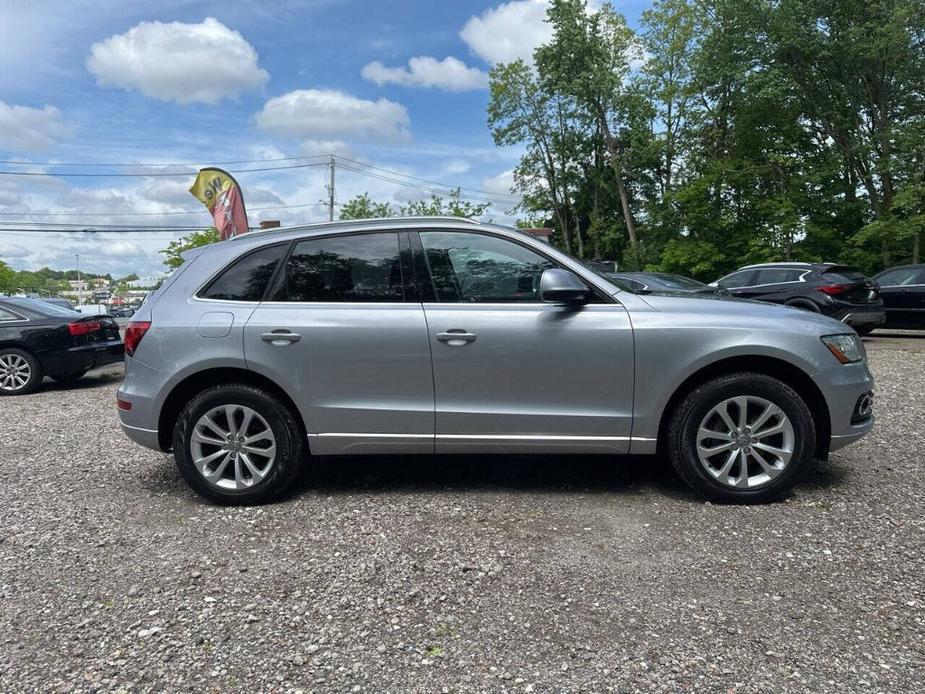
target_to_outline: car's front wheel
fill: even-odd
[[[175,459],[183,477],[200,494],[216,502],[231,505],[250,505],[264,503],[280,495],[295,479],[303,461],[305,448],[301,429],[289,409],[274,395],[262,389],[244,384],[228,384],[206,389],[193,398],[181,411],[174,429],[173,446]]]
[[[760,373],[737,373],[714,379],[692,390],[681,402],[673,414],[667,432],[669,457],[678,473],[696,492],[712,500],[736,503],[759,503],[782,497],[791,489],[815,450],[815,429],[810,410],[798,393],[782,381]]]

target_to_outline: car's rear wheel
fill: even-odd
[[[8,347],[9,348],[0,348],[0,395],[20,395],[32,392],[41,384],[44,375],[41,364],[36,357],[29,352],[21,349]]]
[[[812,455],[815,447],[815,430],[810,410],[798,393],[780,380],[758,373],[737,373],[715,379],[696,388],[685,397],[672,415],[668,430],[668,452],[673,465],[679,474],[696,492],[712,500],[737,503],[759,503],[779,498],[789,492]]]
[[[248,505],[264,503],[280,495],[295,479],[303,461],[305,448],[301,429],[290,410],[272,394],[250,385],[230,384],[206,389],[190,401],[181,412],[174,429],[173,442],[174,455],[181,474],[192,487],[203,496],[223,504]]]

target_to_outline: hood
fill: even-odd
[[[757,327],[772,327],[782,330],[789,329],[821,335],[853,332],[852,328],[839,321],[824,315],[801,309],[781,305],[714,295],[690,294],[656,295],[652,294],[639,297],[655,310],[665,313],[697,314],[714,323],[728,323],[743,327],[753,324]]]

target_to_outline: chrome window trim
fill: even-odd
[[[807,270],[802,274],[798,280],[791,280],[783,282],[764,283],[753,285],[744,285],[737,287],[733,287],[729,288],[730,291],[734,289],[747,289],[788,284],[805,283],[805,276],[811,272],[811,270]],[[721,280],[717,280],[717,286]],[[792,269],[790,268],[782,268],[785,269]],[[754,271],[753,269],[748,271]]]
[[[8,323],[29,322],[32,320],[28,317],[23,315],[12,309],[7,306],[2,306],[1,308],[16,317],[12,319],[0,319],[0,323]]]

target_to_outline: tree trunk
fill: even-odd
[[[916,232],[913,236],[912,263],[917,264],[919,263],[920,249],[920,233]]]
[[[574,219],[575,225],[575,233],[577,241],[578,251],[578,256],[581,260],[585,258],[583,243],[580,227],[580,221],[578,215],[576,214]]]
[[[616,179],[622,212],[631,246],[635,253],[638,249],[638,240],[635,222],[632,213],[626,188],[623,180],[622,161],[618,145],[609,128],[606,118],[600,118],[601,128],[607,148],[611,156],[611,165]]]

